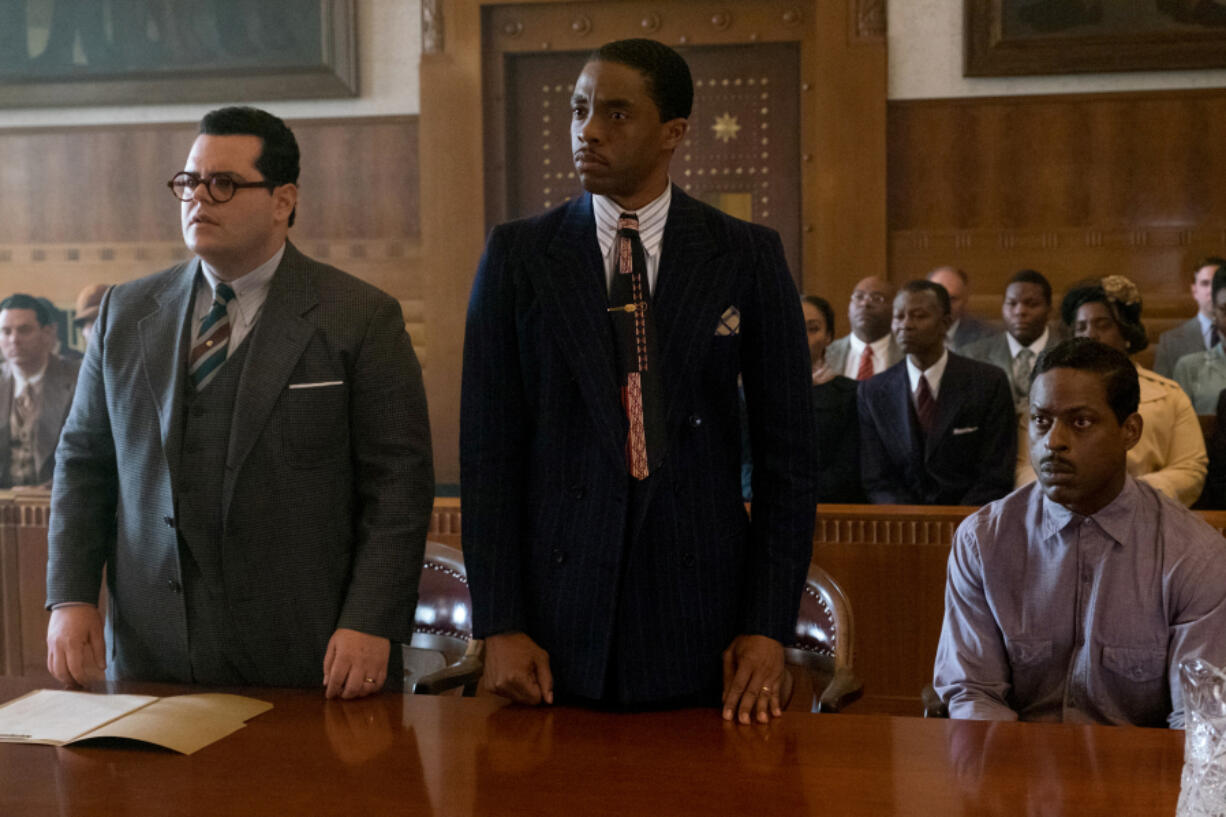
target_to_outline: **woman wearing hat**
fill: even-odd
[[[1176,382],[1137,365],[1140,388],[1139,412],[1143,421],[1142,435],[1136,446],[1128,452],[1128,473],[1188,506],[1196,501],[1203,488],[1207,470],[1207,456],[1200,424],[1189,398]],[[1065,295],[1061,307],[1061,317],[1076,337],[1088,337],[1132,355],[1146,348],[1149,342],[1141,320],[1142,302],[1139,290],[1130,279],[1118,274],[1076,285]]]

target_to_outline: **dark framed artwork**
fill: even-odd
[[[356,96],[358,90],[353,0],[0,0],[0,107],[74,106],[79,105],[202,102]]]
[[[964,29],[965,51],[964,76],[996,76],[1149,70],[1226,68],[1226,3],[1221,0],[964,0]]]

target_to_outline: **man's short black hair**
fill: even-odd
[[[298,183],[300,168],[300,157],[298,145],[293,133],[281,119],[263,110],[244,106],[231,106],[210,111],[201,120],[198,133],[202,135],[253,135],[263,140],[261,152],[255,163],[256,168],[266,180],[278,185]],[[289,217],[289,226],[294,226],[296,207]]]
[[[1126,354],[1112,347],[1084,336],[1064,341],[1040,354],[1031,372],[1031,385],[1040,374],[1053,369],[1064,368],[1094,372],[1102,378],[1106,391],[1107,401],[1119,423],[1137,411],[1139,405],[1140,389],[1136,367]]]
[[[802,299],[817,308],[823,316],[825,320],[828,335],[833,337],[836,331],[834,310],[828,300],[820,296],[812,295],[805,295]]]
[[[1204,267],[1214,267],[1216,273],[1226,267],[1226,259],[1218,256],[1207,256],[1196,263],[1189,275],[1190,280],[1194,283],[1197,272]]]
[[[951,301],[947,289],[941,284],[925,279],[914,279],[906,282],[900,287],[900,292],[920,293],[927,292],[935,295],[944,315],[951,315]]]
[[[1052,301],[1052,288],[1048,279],[1038,271],[1031,269],[1023,269],[1013,274],[1007,282],[1006,287],[1014,283],[1029,283],[1038,285],[1041,289],[1046,302],[1050,307]]]
[[[8,296],[0,302],[0,311],[15,309],[27,309],[33,311],[40,326],[47,326],[53,322],[53,315],[42,300],[29,294],[19,293]]]
[[[589,56],[588,61],[615,62],[637,70],[645,76],[647,91],[658,108],[661,123],[678,118],[688,118],[692,110],[693,96],[693,83],[690,70],[684,58],[670,47],[651,39],[637,38],[615,41],[602,45]]]
[[[1216,308],[1217,296],[1220,290],[1226,287],[1226,265],[1221,265],[1215,271],[1212,280],[1212,299]]]

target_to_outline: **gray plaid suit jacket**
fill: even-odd
[[[334,268],[312,261],[288,244],[251,335],[233,412],[221,501],[222,540],[191,554],[210,593],[224,605],[239,637],[236,653],[245,656],[241,671],[256,685],[319,686],[326,643],[336,628],[344,627],[406,643],[411,638],[418,580],[434,492],[430,442],[422,376],[397,303],[390,296]],[[108,590],[108,672],[115,678],[190,681],[187,639],[190,616],[181,584],[181,542],[175,527],[177,474],[192,465],[180,457],[185,379],[184,332],[200,262],[194,261],[112,289],[103,301],[57,456],[49,546],[48,603],[97,600],[104,565]],[[334,382],[338,385],[294,389],[292,385]]]

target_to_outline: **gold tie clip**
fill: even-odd
[[[608,307],[607,311],[612,312],[621,311],[631,313],[636,312],[640,305],[645,309],[647,304],[640,302],[632,302],[622,306]]]

